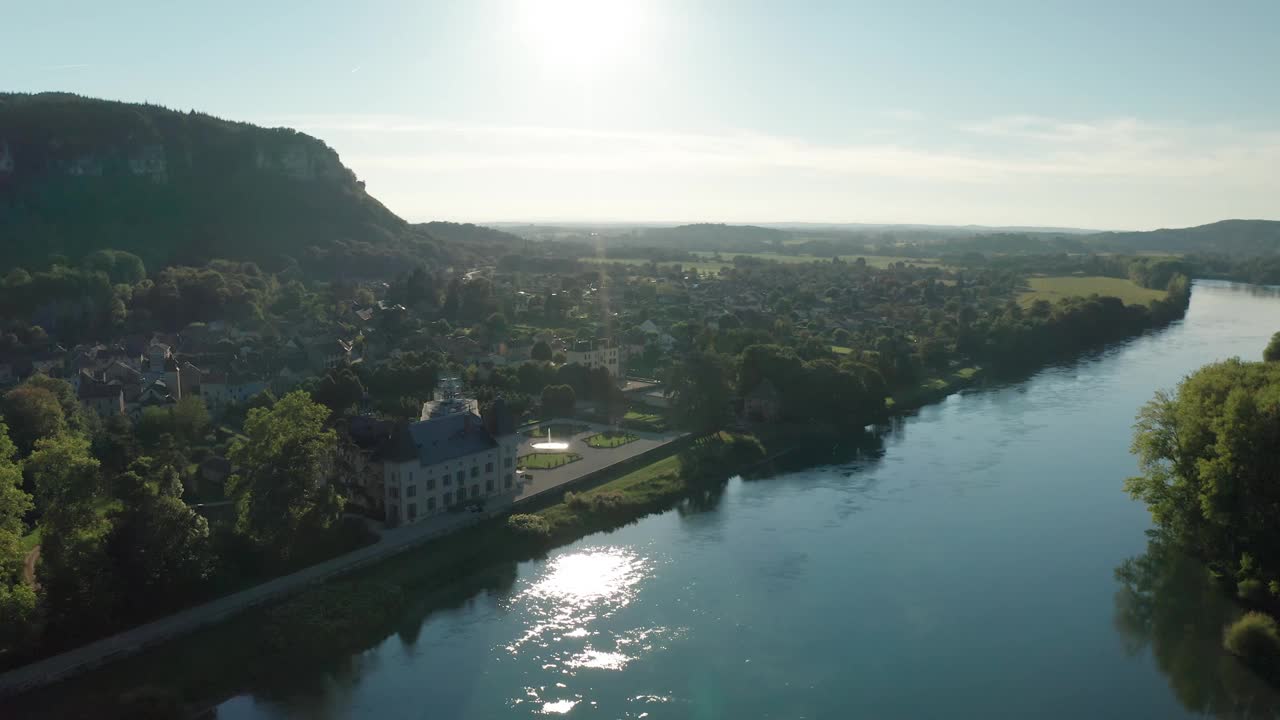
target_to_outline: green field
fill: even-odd
[[[587,445],[593,448],[606,449],[619,447],[635,441],[639,439],[636,435],[624,432],[605,431],[586,438]]]
[[[581,459],[579,454],[568,452],[552,452],[548,453],[534,453],[517,458],[518,465],[527,469],[554,469]]]
[[[843,346],[831,345],[830,350],[834,353],[838,355],[845,355],[849,354],[853,352],[852,348],[847,347]]]
[[[700,273],[718,273],[721,268],[733,267],[733,257],[743,256],[784,263],[830,262],[831,258],[805,255],[766,253],[744,253],[722,252],[720,261],[710,259],[716,253],[705,251],[693,251],[692,254],[707,260],[681,262],[667,261],[655,263],[660,267],[668,267],[679,264],[685,270],[696,270]],[[932,258],[917,258],[894,256],[858,255],[840,255],[845,262],[852,262],[860,257],[865,259],[869,266],[877,268],[885,268],[897,262],[901,262],[924,266],[941,266],[940,261]],[[650,261],[644,259],[617,257],[607,258],[585,258],[585,262],[619,264],[644,265]]]
[[[1095,276],[1064,276],[1060,277],[1033,277],[1028,280],[1028,290],[1020,293],[1018,299],[1020,305],[1027,306],[1040,298],[1053,303],[1063,298],[1075,296],[1086,297],[1095,294],[1120,298],[1126,304],[1145,305],[1152,300],[1160,300],[1166,298],[1167,292],[1142,287],[1127,279]]]

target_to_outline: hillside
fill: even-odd
[[[1162,229],[1144,232],[1113,232],[1101,233],[1087,237],[1085,242],[1098,247],[1121,252],[1158,251],[1188,254],[1211,254],[1238,257],[1262,257],[1280,254],[1280,221],[1232,219],[1195,227],[1176,229]]]
[[[371,252],[437,251],[429,237],[414,229],[365,192],[363,185],[322,140],[285,128],[268,129],[193,112],[185,113],[154,106],[91,99],[67,94],[47,93],[35,95],[0,94],[0,243],[5,249],[5,265],[40,265],[53,253],[74,259],[105,246],[139,254],[149,265],[223,257],[279,263],[284,255],[298,260],[307,254],[340,257]]]

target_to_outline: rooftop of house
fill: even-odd
[[[390,457],[400,462],[407,462],[416,458],[421,466],[437,464],[484,451],[498,446],[496,440],[486,428],[478,415],[470,411],[443,415],[412,423],[399,428]]]

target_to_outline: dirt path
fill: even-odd
[[[24,581],[32,585],[37,587],[35,575],[35,568],[40,556],[41,548],[38,544],[24,557],[23,577]]]

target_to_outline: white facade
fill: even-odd
[[[576,350],[569,350],[566,354],[566,361],[571,364],[576,363],[592,369],[599,367],[606,367],[614,378],[622,377],[621,370],[621,352],[618,346],[600,347],[596,349],[580,351]]]
[[[449,507],[465,502],[471,502],[514,491],[516,487],[516,456],[521,437],[515,433],[496,438],[496,446],[434,464],[423,464],[420,457],[404,462],[384,462],[384,506],[386,510],[386,522],[389,527],[412,523],[445,512]]]

